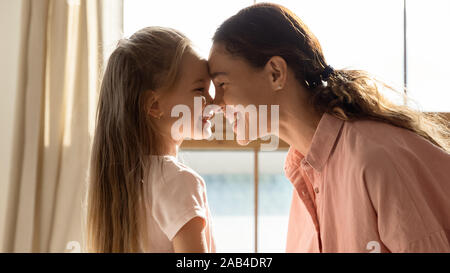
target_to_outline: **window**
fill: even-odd
[[[424,111],[450,112],[450,86],[446,84],[447,75],[450,71],[447,65],[450,60],[450,35],[445,26],[450,26],[450,3],[446,0],[415,1],[395,0],[339,0],[278,0],[273,2],[286,6],[301,18],[318,38],[321,43],[327,62],[335,68],[353,68],[366,70],[400,91],[407,82],[408,94],[415,102],[412,106]],[[211,0],[184,1],[170,0],[166,1],[124,0],[124,35],[129,36],[140,28],[151,25],[158,25],[176,28],[186,34],[198,47],[199,52],[204,56],[208,56],[212,36],[217,27],[226,19],[242,8],[261,1],[243,0],[231,0],[227,1]],[[398,103],[403,103],[402,98],[387,90],[384,95]]]
[[[258,243],[258,252],[284,252],[286,245],[288,218],[293,189],[291,182],[284,176],[283,167],[287,153],[286,149],[272,152],[258,152]]]
[[[209,205],[213,219],[213,226],[217,248],[217,252],[284,252],[286,241],[289,208],[292,195],[292,185],[283,174],[283,165],[287,151],[260,152],[256,150],[238,151],[226,151],[196,150],[184,149],[180,154],[180,158],[189,166],[195,170],[204,178],[207,188]]]
[[[254,252],[254,242],[255,218],[254,211],[255,207],[254,198],[254,156],[253,151],[184,151],[180,153],[181,159],[200,174],[205,181],[207,189],[208,200],[213,220],[213,227],[217,248],[217,252]]]
[[[288,8],[301,18],[318,39],[321,44],[327,63],[337,69],[343,68],[360,69],[368,71],[383,81],[401,90],[403,86],[403,8],[402,1],[382,0],[368,0],[364,1],[356,0],[317,0],[313,1],[305,0],[281,0],[277,1],[271,1],[282,5]],[[402,103],[402,99],[391,92],[384,92],[386,96],[398,103]]]
[[[217,27],[225,20],[241,9],[252,4],[253,0],[226,0],[228,1],[210,0],[183,1],[175,0],[153,1],[143,0],[124,0],[124,34],[127,38],[136,31],[147,26],[161,26],[174,28],[182,32],[188,36],[198,48],[200,54],[207,58],[211,44],[211,39]]]
[[[446,0],[432,0],[428,1],[407,1],[407,47],[408,62],[407,76],[408,90],[411,96],[418,104],[419,109],[424,111],[439,112],[450,112],[450,86],[448,82],[450,71],[450,33],[449,29],[450,23],[450,1]]]
[[[450,24],[450,2],[446,0],[418,1],[390,0],[342,0],[338,1],[330,0],[279,0],[274,2],[286,6],[300,17],[318,38],[320,42],[328,63],[336,68],[351,67],[368,71],[400,91],[406,83],[408,96],[414,100],[410,106],[423,111],[434,112],[450,112],[450,87],[446,82],[450,69],[447,65],[450,61],[450,33],[447,29]],[[394,93],[386,91],[385,95],[397,103],[402,103],[402,99]]]

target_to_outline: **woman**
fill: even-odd
[[[242,10],[224,22],[215,33],[208,66],[216,88],[215,103],[224,107],[228,105],[279,105],[279,137],[290,145],[285,164],[285,173],[295,188],[291,207],[286,252],[450,252],[450,147],[448,123],[439,117],[425,114],[390,102],[380,94],[377,82],[362,70],[334,70],[326,61],[318,41],[305,24],[289,10],[279,5],[262,3]],[[245,139],[240,144],[248,143],[251,139]]]
[[[208,93],[210,82],[206,60],[199,57],[193,49],[188,38],[179,32],[169,28],[149,27],[138,31],[129,38],[121,41],[110,57],[103,79],[99,99],[97,122],[92,150],[87,210],[87,250],[91,252],[215,252],[215,245],[212,233],[212,222],[207,200],[205,182],[195,171],[177,160],[177,151],[184,138],[208,138],[211,134],[209,116],[203,118],[202,111],[197,114],[194,110],[194,97],[198,98],[203,109],[211,99]],[[191,126],[182,127],[175,138],[171,131],[178,119],[171,114],[175,105],[182,105],[188,108],[193,115],[187,116]]]

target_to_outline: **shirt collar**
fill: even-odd
[[[324,113],[321,118],[312,139],[311,145],[305,157],[305,161],[311,165],[316,171],[321,172],[323,167],[327,161],[336,142],[340,131],[344,123],[344,121],[333,116],[327,113]],[[299,167],[301,162],[304,157],[301,153],[291,146],[289,149],[285,164],[285,169],[292,167]]]

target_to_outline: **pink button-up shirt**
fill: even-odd
[[[285,164],[285,174],[295,188],[291,205],[286,252],[450,252],[450,154],[410,131],[386,123],[369,120],[345,121],[324,113],[313,137],[309,150],[305,157],[291,146]]]

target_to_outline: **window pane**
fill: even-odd
[[[196,171],[204,178],[207,188],[208,201],[213,219],[213,228],[217,248],[217,252],[254,252],[254,182],[254,177],[253,173],[254,167],[254,151],[183,151],[180,156],[185,163]]]
[[[151,1],[145,0],[124,0],[124,33],[127,38],[136,31],[147,26],[161,26],[174,28],[182,32],[189,37],[198,48],[200,54],[207,58],[211,44],[211,39],[215,31],[220,24],[229,17],[233,15],[242,8],[254,3],[250,0],[229,0],[225,1],[211,0],[182,1],[178,0]]]
[[[289,180],[284,176],[283,167],[287,151],[278,151],[274,152],[259,152],[258,158],[259,168],[259,181],[258,190],[259,194],[258,201],[258,252],[285,252],[289,211],[292,197],[292,193],[293,187]]]
[[[448,82],[450,71],[449,65],[450,61],[450,1],[446,0],[430,0],[428,1],[407,1],[407,42],[408,64],[408,90],[412,97],[418,105],[411,104],[422,110],[427,111],[433,111],[450,112],[450,86]]]
[[[402,1],[382,0],[314,0],[278,0],[273,2],[283,5],[295,13],[310,29],[318,39],[321,44],[327,63],[337,69],[343,68],[364,69],[396,88],[401,90],[403,86],[403,8]],[[391,92],[383,92],[387,97],[398,103],[402,103],[400,97]]]

